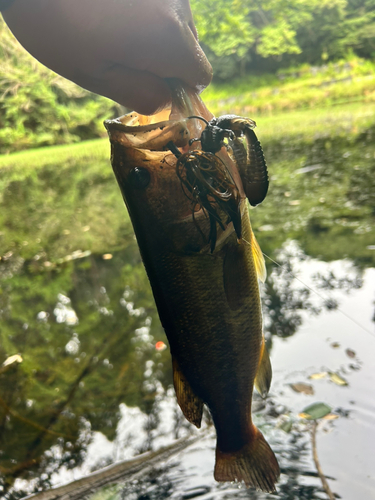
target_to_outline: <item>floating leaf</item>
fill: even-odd
[[[313,395],[314,393],[314,389],[312,385],[303,383],[298,383],[294,384],[290,384],[290,386],[295,392],[299,393],[303,393],[309,395]]]
[[[338,348],[340,347],[340,343],[336,342],[332,342],[334,343],[331,343],[331,347],[334,348]]]
[[[278,427],[285,432],[288,433],[292,430],[293,424],[292,420],[290,419],[283,421]]]
[[[310,415],[302,412],[297,415],[301,418],[308,419],[310,418]]]
[[[348,357],[353,358],[357,355],[356,354],[355,351],[352,350],[348,348],[349,349],[345,349],[347,350],[345,351]]]
[[[338,416],[340,415],[329,413],[331,414],[329,414],[322,418],[325,420],[334,420],[340,417]]]
[[[329,376],[331,381],[340,386],[345,386],[349,385],[347,381],[339,375],[338,374],[333,372],[329,372]]]
[[[326,377],[328,373],[326,372],[319,372],[321,373],[316,373],[309,376],[309,380],[310,379],[316,380],[321,379]]]
[[[303,409],[302,413],[298,414],[301,418],[305,418],[310,420],[314,420],[325,417],[327,415],[331,413],[332,408],[326,404],[321,402],[316,402],[318,403],[314,403]]]

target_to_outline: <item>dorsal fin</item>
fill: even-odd
[[[200,429],[203,410],[203,401],[195,395],[186,378],[183,374],[174,356],[172,356],[173,374],[173,381],[178,403],[186,419]]]
[[[256,239],[252,230],[251,228],[251,239],[250,237],[251,250],[253,255],[255,266],[256,271],[259,279],[263,282],[265,281],[267,273],[266,274],[266,269],[264,257],[260,247]]]

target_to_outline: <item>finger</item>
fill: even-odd
[[[112,48],[111,58],[119,64],[126,67],[151,72],[162,78],[179,78],[193,88],[202,89],[208,85],[212,78],[212,68],[197,40],[197,35],[190,9],[189,3],[185,0],[176,0],[167,12],[163,6],[158,10],[146,9],[147,4],[142,14],[142,21],[134,19],[134,24],[140,26],[147,27],[134,32],[127,42],[126,46],[120,43],[117,34],[120,30],[120,26],[115,27],[113,37],[109,43],[108,34],[106,38],[107,42]],[[99,55],[104,59],[104,53]],[[129,34],[132,27],[128,27]]]
[[[174,38],[174,43],[169,45],[172,49],[172,54],[165,58],[167,65],[166,69],[174,73],[172,76],[181,79],[193,87],[201,89],[205,87],[211,82],[212,76],[212,68],[207,58],[199,44],[197,31],[194,22],[189,0],[175,0],[172,3],[173,16],[176,21],[176,27],[180,33],[174,34],[171,28],[171,34]]]
[[[159,110],[167,107],[171,100],[170,90],[165,81],[152,73],[130,69],[115,65],[110,69],[100,78],[93,78],[89,76],[81,75],[75,80],[78,84],[91,91],[107,97],[124,106],[141,114],[148,115],[154,114]]]

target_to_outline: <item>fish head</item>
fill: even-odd
[[[189,139],[195,131],[191,131],[192,121],[185,118],[168,120],[165,112],[148,118],[133,112],[115,120],[106,121],[105,125],[109,134],[111,145],[111,158],[112,166],[130,216],[141,251],[142,246],[155,249],[155,247],[173,251],[200,251],[207,242],[193,221],[195,208],[184,190],[176,170],[177,158],[170,150],[168,146],[171,142],[182,153],[189,150]]]
[[[185,160],[191,161],[191,153],[193,153],[193,161],[190,165],[194,164],[194,153],[191,149],[191,139],[200,138],[207,122],[214,117],[206,108],[198,95],[185,89],[177,84],[172,89],[172,107],[152,116],[143,116],[135,112],[105,122],[111,143],[111,158],[112,166],[129,212],[139,245],[142,252],[142,246],[150,248],[160,247],[165,251],[184,252],[213,252],[216,241],[233,230],[232,223],[226,232],[228,215],[220,216],[220,206],[210,211],[210,204],[217,194],[215,190],[216,174],[204,173],[205,179],[195,187],[195,179],[186,179],[187,169]],[[228,170],[235,191],[239,193],[238,197],[243,198],[243,187],[236,167],[224,148],[215,155],[212,155],[212,165],[218,166],[218,170]],[[204,171],[207,165],[203,164],[202,151],[196,150],[196,170]],[[194,115],[205,119],[193,119]],[[199,196],[203,193],[203,204]]]

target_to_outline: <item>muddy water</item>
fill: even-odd
[[[90,471],[171,443],[184,436],[198,433],[182,419],[171,389],[171,369],[168,350],[123,202],[107,162],[73,157],[57,168],[53,163],[15,173],[10,169],[1,170],[0,285],[0,363],[5,363],[0,369],[0,451],[1,497],[13,499],[87,475]],[[309,423],[298,416],[307,405],[320,401],[330,405],[334,419],[320,421],[317,433],[317,455],[332,490],[346,500],[375,497],[374,459],[375,431],[374,365],[375,217],[375,153],[371,129],[364,135],[350,138],[316,139],[308,144],[284,142],[264,145],[271,173],[271,190],[264,204],[250,212],[254,228],[263,251],[280,265],[267,260],[268,278],[262,290],[265,326],[274,372],[272,390],[265,402],[256,397],[254,403],[255,419],[276,452],[282,471],[277,497],[284,499],[326,499],[312,459]],[[94,493],[92,499],[219,499],[272,497],[229,484],[219,486],[212,477],[215,444],[214,431],[207,416],[200,434],[203,438],[140,477]]]

